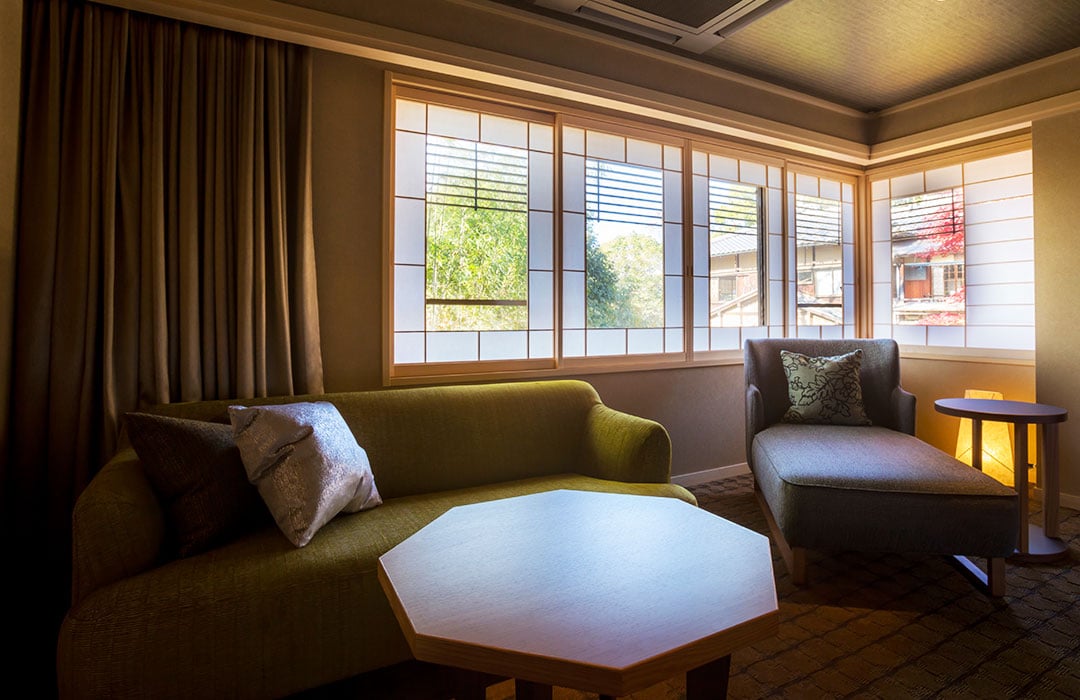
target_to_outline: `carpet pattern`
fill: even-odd
[[[808,553],[808,585],[800,589],[792,584],[775,545],[772,549],[781,617],[777,636],[733,653],[728,698],[880,698],[891,699],[928,698],[1080,698],[1080,515],[1080,511],[1061,509],[1061,536],[1070,545],[1070,560],[1048,565],[1007,565],[1007,596],[995,600],[982,593],[950,558],[939,556],[850,553]],[[704,509],[766,535],[768,527],[754,497],[752,476],[744,475],[691,488]],[[421,699],[447,697],[444,683],[435,678],[425,682],[418,666],[401,665],[353,679],[348,697]],[[685,700],[684,680],[680,676],[627,697],[633,700]],[[510,700],[515,693],[512,680],[488,686],[486,700]],[[556,687],[555,700],[583,700],[597,696]],[[1037,500],[1032,499],[1032,522],[1042,522]]]

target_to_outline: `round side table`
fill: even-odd
[[[982,420],[1012,423],[1014,427],[1014,452],[1013,456],[1014,486],[1019,498],[1020,535],[1017,551],[1010,559],[1021,562],[1051,562],[1068,556],[1068,547],[1059,538],[1059,457],[1058,424],[1067,420],[1067,409],[1045,404],[991,399],[946,398],[935,401],[935,410],[946,415],[972,419],[972,467],[982,470]],[[1028,484],[1027,480],[1028,428],[1030,424],[1042,425],[1044,450],[1042,463],[1043,493],[1043,526],[1028,523]]]

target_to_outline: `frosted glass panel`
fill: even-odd
[[[811,339],[821,339],[821,330],[820,326],[799,326],[797,329],[797,337]]]
[[[700,151],[693,151],[692,156],[692,171],[694,175],[708,175],[708,154]]]
[[[553,155],[545,153],[529,152],[529,176],[528,180],[529,202],[529,209],[551,211],[553,207]]]
[[[590,130],[586,132],[586,153],[589,157],[624,162],[626,156],[625,141],[623,137]]]
[[[736,327],[716,327],[711,329],[711,348],[714,350],[736,350],[740,348],[740,329]]]
[[[707,351],[709,350],[709,328],[695,328],[693,333],[694,341],[694,350],[698,352]]]
[[[528,333],[524,331],[482,331],[480,335],[480,360],[495,360],[524,359],[528,357]]]
[[[399,364],[414,363],[420,363],[424,362],[424,333],[420,332],[413,332],[409,333],[394,333],[394,362]]]
[[[583,157],[570,155],[563,155],[563,207],[565,211],[585,213],[584,169],[585,161]]]
[[[421,199],[425,197],[426,150],[426,138],[421,134],[400,131],[395,134],[395,195]]]
[[[657,168],[662,168],[662,148],[661,144],[633,139],[627,139],[626,144],[626,162]]]
[[[425,327],[425,274],[424,267],[414,266],[396,265],[394,277],[394,330],[399,331],[423,331]]]
[[[997,220],[1029,217],[1033,216],[1032,197],[1028,196],[990,202],[976,203],[970,203],[965,207],[966,224],[970,225]]]
[[[893,336],[899,344],[915,345],[926,345],[926,327],[914,325],[894,325],[893,330]]]
[[[766,177],[766,166],[756,163],[740,161],[740,181],[745,183],[766,186],[767,182]]]
[[[709,235],[707,227],[703,226],[694,226],[693,274],[697,276],[708,276],[710,272],[709,256],[710,252]]]
[[[709,174],[711,178],[718,179],[723,179],[731,181],[738,181],[739,177],[738,161],[734,158],[727,157],[713,154],[709,158]]]
[[[484,114],[481,118],[481,138],[484,142],[520,148],[528,148],[529,143],[528,132],[528,124],[524,121],[494,115]]]
[[[883,242],[891,240],[891,203],[887,198],[886,200],[876,201],[872,204],[872,239],[876,242]]]
[[[666,145],[664,147],[664,168],[669,170],[678,171],[682,171],[682,148]]]
[[[682,276],[669,276],[665,278],[665,325],[669,327],[682,326],[683,307],[682,280]]]
[[[796,193],[811,196],[818,196],[819,189],[818,186],[818,178],[800,173],[796,175]]]
[[[871,182],[871,194],[873,200],[888,199],[890,196],[888,179],[882,179]]]
[[[840,187],[840,183],[839,182],[826,179],[822,179],[820,182],[820,197],[830,199],[837,200],[841,200]]]
[[[932,326],[928,328],[928,345],[935,346],[962,347],[965,342],[965,329],[961,326]]]
[[[928,192],[960,186],[963,180],[963,169],[961,165],[955,165],[947,167],[928,171],[925,174],[925,185]]]
[[[406,100],[398,99],[395,105],[395,122],[396,128],[406,130],[418,132],[424,132],[426,128],[426,104]]]
[[[694,305],[693,314],[694,319],[693,326],[709,326],[709,305],[706,301],[706,303]],[[708,299],[708,278],[695,277],[693,281],[694,287],[694,299]]]
[[[854,208],[852,203],[844,203],[841,205],[842,213],[842,239],[845,244],[852,244],[854,241]],[[847,271],[853,268],[847,267]]]
[[[682,181],[681,174],[669,171],[664,171],[664,221],[669,222],[680,223],[682,220],[682,211],[683,207],[682,194]]]
[[[550,358],[554,357],[554,331],[529,331],[529,358]]]
[[[664,231],[664,254],[665,274],[674,275],[681,275],[682,271],[682,227],[678,224],[665,224]]]
[[[589,356],[621,355],[626,353],[626,331],[622,329],[592,329],[587,331],[587,352]]]
[[[458,332],[427,332],[427,362],[447,362],[474,361],[478,359],[478,332]]]
[[[843,327],[838,325],[834,326],[821,326],[821,338],[833,340],[843,338]]]
[[[755,338],[764,338],[768,337],[768,331],[767,327],[761,326],[756,327],[745,327],[741,328],[743,340]]]
[[[1003,325],[1022,325],[1029,326],[1034,324],[1034,309],[1028,305],[1017,305],[983,306],[969,305],[967,309],[968,326]]]
[[[767,224],[767,231],[771,234],[782,234],[783,230],[783,199],[780,190],[772,189],[766,190],[768,219]]]
[[[563,263],[565,268],[569,270],[585,270],[585,215],[568,213],[563,215]]]
[[[978,265],[966,265],[967,287],[983,285],[1033,282],[1033,262],[1017,262],[1015,263],[1001,263]]]
[[[1033,219],[1022,219],[1009,221],[990,222],[979,224],[967,225],[965,231],[965,237],[969,245],[993,242],[1023,239],[1030,239],[1033,235]]]
[[[425,224],[424,213],[425,209],[423,200],[396,197],[395,202],[394,233],[394,262],[421,265],[425,264]]]
[[[429,105],[428,112],[428,134],[472,140],[478,140],[479,134],[479,113],[436,105]]]
[[[584,155],[585,151],[585,130],[574,127],[564,127],[563,132],[563,151],[567,153]]]
[[[585,353],[585,330],[567,330],[562,334],[563,342],[563,355],[569,357],[583,357]]]
[[[967,286],[967,299],[968,305],[1010,304],[1034,304],[1034,285],[1030,283],[1021,283],[1017,284],[989,285]]]
[[[964,183],[971,183],[985,180],[1002,178],[1032,172],[1032,151],[1029,150],[972,162],[964,164]]]
[[[662,353],[664,350],[664,337],[662,329],[630,329],[627,333],[628,352],[631,354],[647,354]]]
[[[1025,240],[1007,241],[966,246],[966,262],[970,265],[1006,261],[1025,261],[1034,259],[1033,240]]]
[[[892,178],[891,183],[891,195],[894,199],[924,192],[924,186],[923,173],[919,172],[913,174]]]
[[[553,127],[549,125],[539,124],[534,123],[529,125],[530,138],[529,147],[534,150],[549,152],[553,152]]]
[[[577,329],[585,327],[585,274],[581,272],[565,272],[563,276],[563,323],[566,328]]]
[[[1031,194],[1033,190],[1032,177],[1031,173],[1024,175],[986,182],[971,184],[965,188],[965,200],[970,204],[991,200],[1025,196]]]
[[[892,288],[890,283],[885,282],[873,284],[873,305],[874,321],[880,323],[887,323],[891,322],[892,299]]]
[[[683,352],[683,332],[681,328],[679,329],[665,329],[665,352],[671,353],[676,352]]]
[[[988,327],[967,327],[967,347],[977,347],[1022,350],[1034,350],[1034,327],[1028,327],[987,326]]]
[[[554,216],[548,212],[538,212],[534,211],[529,213],[529,268],[536,270],[553,270],[553,250],[552,246],[553,232],[552,221]]]
[[[780,235],[770,234],[767,240],[767,253],[769,262],[768,273],[768,277],[772,279],[778,279],[782,277],[783,271],[783,241]]]
[[[783,189],[783,183],[782,172],[780,168],[775,166],[768,166],[768,184],[770,188]]]
[[[693,179],[693,224],[699,226],[708,226],[708,177],[696,176]]]
[[[552,272],[529,272],[529,328],[534,329],[554,329],[553,301],[553,291],[554,277]]]

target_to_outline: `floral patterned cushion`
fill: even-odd
[[[861,349],[857,349],[849,353],[836,356],[813,357],[785,350],[780,351],[782,365],[788,382],[788,392],[791,405],[783,417],[783,422],[794,423],[848,425],[871,425],[865,412],[860,381]]]

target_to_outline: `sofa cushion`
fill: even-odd
[[[789,545],[814,549],[845,549],[865,551],[899,551],[1005,557],[1013,552],[1018,534],[1017,495],[1013,490],[913,436],[874,426],[793,425],[779,423],[757,434],[752,445],[754,475],[760,489]]]
[[[861,348],[845,354],[816,357],[786,350],[780,350],[780,359],[788,384],[788,397],[791,404],[783,416],[783,422],[800,423],[849,425],[867,425],[871,424],[865,413],[860,380]]]
[[[349,427],[333,404],[324,401],[253,407],[230,406],[229,413],[236,441],[250,481],[255,484],[282,532],[297,547],[305,546],[324,524],[341,512],[352,513],[376,507],[382,503],[366,453],[357,443]]]
[[[226,425],[140,413],[129,413],[124,416],[129,438],[141,460],[147,477],[165,512],[170,549],[180,556],[189,556],[206,550],[250,529],[255,524],[267,524],[267,511],[256,490],[248,481],[231,428]]]

